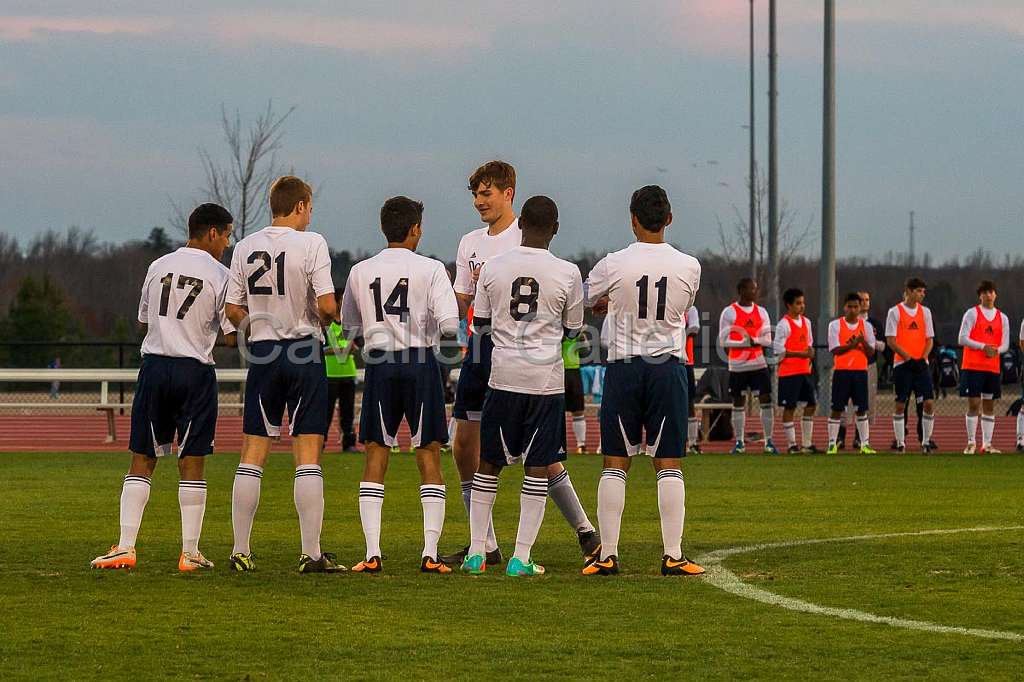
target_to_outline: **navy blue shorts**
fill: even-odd
[[[689,400],[692,401],[696,399],[696,383],[694,365],[684,364],[685,374],[686,374],[687,394]]]
[[[919,400],[930,400],[934,398],[934,390],[930,367],[926,366],[922,371],[914,372],[908,367],[908,363],[904,362],[892,369],[891,377],[894,387],[896,402],[901,403],[907,402],[912,391]]]
[[[771,395],[771,377],[768,368],[762,368],[757,370],[739,372],[735,371],[729,371],[729,394],[734,398],[742,395],[744,391],[748,390],[759,395]]]
[[[844,411],[848,403],[852,401],[858,412],[865,412],[869,410],[868,376],[867,370],[835,370],[833,373],[831,389],[831,407],[833,411],[840,412]]]
[[[431,348],[415,348],[399,352],[370,351],[367,356],[360,422],[360,442],[391,446],[397,445],[398,430],[403,419],[409,424],[413,447],[424,447],[434,442],[448,443],[443,381],[440,366]]]
[[[218,410],[218,387],[214,367],[190,358],[181,358],[153,355],[143,357],[132,406],[129,450],[134,453],[151,457],[160,457],[171,453],[172,444],[177,433],[178,456],[202,456],[212,453]]]
[[[565,443],[565,407],[564,394],[542,395],[517,393],[492,388],[488,392],[483,405],[481,420],[481,459],[501,468],[521,461],[527,467],[538,467],[546,466],[566,460]]]
[[[565,408],[567,412],[581,412],[585,410],[585,402],[581,369],[566,369],[564,373]]]
[[[488,389],[493,343],[490,334],[474,334],[470,336],[468,349],[460,369],[453,408],[453,417],[460,420],[479,421]]]
[[[243,432],[248,435],[279,438],[284,411],[287,407],[289,418],[289,432],[292,436],[313,434],[325,436],[329,428],[328,391],[322,348],[319,342],[308,338],[280,341],[256,341],[250,345],[251,364],[248,371],[245,388]]]
[[[980,397],[984,394],[991,394],[993,399],[1001,398],[1001,373],[966,369],[961,371],[959,387],[959,396],[964,397]]]
[[[816,391],[810,374],[794,375],[779,377],[778,382],[778,405],[785,408],[792,409],[797,407],[800,402],[810,406],[816,406]]]
[[[600,417],[602,453],[611,456],[635,456],[643,451],[648,455],[661,458],[678,458],[685,455],[689,407],[685,366],[674,356],[658,356],[650,358],[636,357],[607,363]],[[646,448],[642,447],[642,435],[646,432]]]

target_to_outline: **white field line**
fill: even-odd
[[[877,615],[853,609],[829,607],[779,595],[743,582],[733,573],[721,564],[725,559],[734,555],[781,548],[819,544],[907,537],[968,533],[1024,530],[1024,526],[1017,526],[965,528],[851,536],[847,537],[799,540],[760,544],[716,550],[697,557],[695,561],[706,568],[705,582],[735,595],[770,605],[796,611],[928,632],[964,635],[982,638],[1024,642],[1024,634],[1003,631],[947,626],[929,622]]]

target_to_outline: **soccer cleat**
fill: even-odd
[[[905,453],[905,447],[906,446],[897,444],[897,445],[893,447],[894,452],[901,454]]]
[[[737,441],[733,447],[730,452],[730,454],[740,454],[745,453],[745,443],[742,441]]]
[[[113,545],[108,553],[97,557],[90,562],[91,568],[112,569],[131,569],[135,567],[137,558],[135,548],[130,548],[122,551],[117,545]]]
[[[578,446],[576,449],[576,454],[586,454],[586,450],[584,446]]]
[[[699,444],[693,443],[695,444],[690,444],[686,450],[687,454],[702,454],[702,450]]]
[[[1024,443],[1022,443],[1018,442],[1016,446],[1016,452],[1020,453],[1024,453]]]
[[[594,530],[588,531],[578,531],[577,534],[579,544],[585,560],[589,560],[598,555],[601,548],[601,539],[598,531]]]
[[[619,565],[617,556],[612,555],[604,559],[596,559],[586,564],[582,570],[582,575],[614,575],[619,573]]]
[[[451,554],[439,556],[439,560],[449,566],[458,566],[462,564],[469,553],[469,545]],[[499,547],[486,553],[486,560],[489,565],[500,565],[504,561]]]
[[[533,577],[545,574],[545,568],[541,565],[537,564],[531,560],[527,563],[524,563],[516,557],[512,557],[509,561],[506,568],[506,575],[512,577]]]
[[[486,572],[487,564],[485,555],[481,554],[473,554],[466,556],[461,566],[461,572],[473,575],[480,575]]]
[[[801,451],[804,453],[813,454],[820,454],[821,452],[817,447],[813,445],[802,447]]]
[[[351,570],[358,573],[370,573],[374,574],[382,571],[382,562],[381,557],[375,556],[368,559],[364,560],[353,566]]]
[[[244,554],[239,552],[231,555],[229,559],[229,562],[232,569],[239,572],[250,572],[255,570],[255,566],[254,559],[252,554]]]
[[[213,569],[214,563],[204,557],[199,551],[192,553],[182,552],[179,558],[178,570],[183,572],[187,572],[205,569]]]
[[[934,449],[931,443],[926,443],[922,445],[922,453],[927,454],[928,454],[934,451]]]
[[[423,573],[450,574],[453,572],[452,568],[442,562],[438,561],[431,557],[423,557],[422,560],[420,570]]]
[[[787,447],[787,453],[790,454],[797,454],[801,452],[801,450],[798,446],[794,445]]]
[[[765,441],[763,452],[766,454],[779,454],[779,451],[770,438]]]
[[[401,450],[399,446],[392,446],[390,449],[390,453],[393,454],[400,454]]]
[[[679,575],[686,575],[690,576],[697,575],[701,575],[705,573],[704,568],[692,562],[684,556],[677,560],[665,555],[662,560],[661,569],[662,576]]]
[[[969,442],[963,451],[963,454],[976,454],[976,443],[972,442]]]
[[[332,553],[323,553],[319,559],[313,560],[310,556],[303,554],[299,557],[298,571],[301,573],[338,573],[348,571],[348,568],[338,563],[336,556]]]
[[[981,448],[981,454],[1001,454],[1001,451],[991,446],[985,446]]]
[[[838,454],[838,445],[835,443],[831,443],[826,450],[825,453],[830,455],[834,454]]]
[[[869,444],[861,444],[859,450],[861,454],[878,454],[873,448],[871,448]]]

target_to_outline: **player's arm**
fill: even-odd
[[[460,317],[460,305],[443,265],[439,261],[433,274],[429,299],[431,314],[436,321],[442,338],[451,340],[457,337]]]
[[[864,334],[860,340],[860,345],[861,349],[868,358],[874,357],[875,351],[875,347],[876,341],[873,328],[866,320],[864,323]]]
[[[316,235],[317,239],[312,251],[307,258],[307,269],[309,282],[316,297],[318,314],[321,324],[325,327],[340,320],[338,305],[334,295],[334,286],[331,274],[331,264],[329,250],[325,239],[320,235]]]
[[[562,312],[563,337],[573,339],[578,336],[583,327],[584,319],[584,298],[582,278],[578,268],[573,266],[572,278],[567,293],[566,304]]]
[[[474,333],[487,334],[491,333],[492,315],[492,307],[490,298],[491,290],[488,274],[489,275],[486,262],[479,270],[479,278],[477,282],[476,295],[474,302],[474,308],[473,323]]]
[[[958,337],[958,342],[961,346],[980,351],[985,351],[986,344],[970,338],[970,332],[976,321],[976,310],[972,307],[963,316]]]
[[[756,338],[751,345],[759,345],[765,348],[770,348],[772,345],[772,332],[770,320],[766,309],[762,307],[760,309],[763,321],[762,327],[758,330]]]
[[[832,321],[829,326],[828,331],[828,347],[833,356],[837,356],[845,354],[854,349],[859,341],[857,336],[853,336],[844,344],[840,344],[839,337],[839,321]]]
[[[731,339],[729,338],[735,324],[735,311],[732,306],[727,306],[723,311],[720,317],[718,340],[719,346],[724,349],[733,348],[746,348],[752,346],[752,340],[744,330],[740,329],[736,330],[744,337],[740,339]]]
[[[997,354],[1001,355],[1009,350],[1009,319],[1005,314],[1000,312],[1002,319],[1002,326],[1003,332],[1000,344],[997,350]]]
[[[235,329],[242,329],[248,315],[246,279],[243,269],[243,263],[240,249],[234,248],[230,269],[230,277],[225,298],[224,313]]]
[[[923,353],[923,359],[926,363],[930,356],[934,346],[934,331],[930,309],[925,308],[926,343]]]
[[[582,285],[584,305],[593,309],[596,314],[606,313],[611,285],[611,279],[608,272],[607,255],[592,268],[586,280]]]
[[[477,280],[479,276],[479,268],[475,271],[471,268],[464,237],[459,244],[456,259],[456,275],[452,286],[457,300],[459,319],[467,318],[469,308],[473,305]]]
[[[362,345],[363,324],[356,293],[358,285],[354,273],[350,272],[342,298],[341,315],[341,325],[345,336],[352,344]]]

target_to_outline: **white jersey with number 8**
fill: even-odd
[[[269,226],[240,240],[234,250],[231,266],[232,279],[226,302],[248,307],[250,326],[247,339],[254,341],[296,339],[311,336],[323,340],[317,305],[317,297],[334,292],[328,246],[323,236],[313,232],[302,232],[286,227]]]

